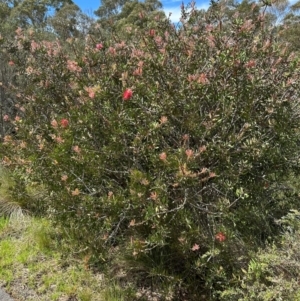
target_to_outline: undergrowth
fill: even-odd
[[[104,277],[103,273],[91,271],[85,261],[85,256],[75,255],[76,251],[71,247],[72,243],[62,236],[59,230],[53,227],[49,221],[45,219],[30,217],[27,216],[20,219],[0,217],[0,285],[14,297],[18,300],[34,301],[67,300],[89,301],[96,300],[119,301],[123,300],[124,293],[116,283],[108,284]]]

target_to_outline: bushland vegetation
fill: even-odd
[[[289,7],[289,3],[212,2],[207,11],[197,10],[194,3],[182,8],[182,17],[178,26],[162,13],[160,3],[155,1],[118,3],[104,2],[97,12],[99,20],[90,19],[71,3],[50,3],[57,13],[48,18],[45,10],[41,9],[35,22],[23,10],[27,1],[14,7],[5,2],[1,5],[18,17],[4,24],[15,31],[1,35],[2,58],[6,71],[1,86],[3,98],[1,108],[1,144],[2,164],[10,173],[15,183],[12,187],[13,201],[19,203],[24,210],[46,217],[63,229],[78,247],[85,250],[91,268],[110,270],[110,278],[123,273],[122,285],[136,288],[140,299],[140,288],[145,288],[145,298],[153,293],[160,300],[283,300],[297,300],[298,290],[290,273],[298,277],[297,269],[281,274],[280,269],[287,270],[291,257],[286,257],[287,263],[272,257],[276,251],[285,254],[290,235],[297,235],[297,212],[299,201],[297,182],[299,169],[299,56],[292,36],[297,30],[297,5]],[[283,233],[285,220],[289,221],[289,232]]]

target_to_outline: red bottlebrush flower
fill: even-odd
[[[149,35],[152,37],[156,36],[155,35],[155,30],[154,29],[150,29],[149,31]]]
[[[127,100],[131,99],[132,95],[133,95],[133,91],[132,90],[128,88],[128,89],[125,90],[123,94],[123,100]]]
[[[134,69],[133,75],[137,76],[141,76],[142,74],[142,68],[138,67],[135,71]]]
[[[206,74],[203,73],[199,75],[197,82],[204,85],[204,84],[208,84],[209,82],[208,78],[207,78]]]
[[[103,48],[103,44],[102,43],[98,43],[97,45],[96,43],[96,48],[97,50],[101,50]]]
[[[51,124],[53,128],[57,128],[58,127],[58,123],[57,122],[54,118],[51,122]]]
[[[80,147],[78,145],[74,145],[76,146],[73,146],[73,151],[79,154],[81,151]]]
[[[167,158],[167,154],[164,152],[159,155],[160,160],[165,161],[166,161]]]
[[[215,235],[215,239],[220,242],[224,242],[226,239],[226,235],[222,232],[220,232]]]
[[[269,188],[269,183],[268,182],[264,182],[264,187],[265,189]]]
[[[194,244],[192,248],[191,249],[192,251],[196,251],[200,249],[200,246],[198,244]]]
[[[61,126],[64,128],[68,127],[69,123],[70,122],[66,119],[62,119],[60,122]]]
[[[168,118],[166,116],[162,116],[160,119],[160,124],[164,124],[168,122]]]
[[[62,174],[61,179],[63,182],[67,181],[68,177],[67,175],[63,175]]]
[[[190,159],[193,155],[194,154],[193,150],[189,149],[188,148],[185,152],[188,159]]]
[[[256,66],[256,62],[253,60],[251,60],[249,61],[245,64],[246,69],[247,68],[251,68]]]
[[[109,47],[108,50],[111,55],[115,55],[116,53],[116,49],[112,47]]]
[[[158,196],[156,192],[154,191],[155,192],[151,192],[150,199],[155,201],[156,199],[157,201]]]

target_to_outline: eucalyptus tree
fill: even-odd
[[[103,0],[100,7],[94,13],[99,17],[98,21],[106,31],[114,28],[118,31],[121,31],[128,26],[135,28],[144,28],[156,17],[161,18],[165,18],[165,14],[162,10],[162,3],[158,0],[146,0],[142,2],[137,0]]]
[[[62,40],[66,40],[67,38],[85,36],[89,33],[91,25],[96,21],[91,17],[83,13],[77,5],[73,4],[66,4],[54,14],[48,18],[47,22],[50,27],[57,37],[61,38]]]
[[[297,1],[297,2],[290,6],[290,8],[288,12],[284,17],[282,23],[280,27],[279,35],[283,42],[287,42],[289,51],[294,51],[299,52],[300,48],[300,43],[299,39],[300,33],[300,1]]]

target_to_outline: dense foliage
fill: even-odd
[[[182,8],[181,26],[177,28],[167,19],[159,15],[139,28],[129,26],[125,28],[126,38],[108,30],[104,35],[102,26],[91,26],[91,33],[84,39],[75,37],[78,33],[70,34],[66,44],[59,38],[41,39],[40,31],[18,28],[13,41],[2,41],[9,59],[8,66],[17,77],[5,87],[14,95],[16,113],[4,112],[2,122],[15,129],[2,137],[3,164],[13,171],[18,183],[16,197],[25,198],[28,193],[28,186],[43,190],[47,196],[40,206],[86,248],[97,263],[114,263],[140,286],[154,287],[170,300],[199,300],[199,289],[204,300],[218,300],[229,283],[234,282],[247,266],[252,253],[269,240],[275,240],[280,228],[276,221],[297,205],[298,197],[291,189],[287,181],[290,174],[298,172],[299,110],[299,58],[275,40],[274,32],[269,29],[267,16],[255,6],[247,19],[236,13],[227,18],[221,5],[213,3],[208,12],[197,11],[192,4],[189,10]]]
[[[239,281],[235,281],[234,285],[223,292],[221,299],[233,301],[235,300],[256,301],[278,301],[282,300],[293,301],[298,300],[300,296],[299,281],[299,249],[299,212],[294,210],[277,222],[283,227],[283,232],[280,245],[270,244],[264,249],[259,250],[251,259],[247,269],[243,270],[244,274]]]

